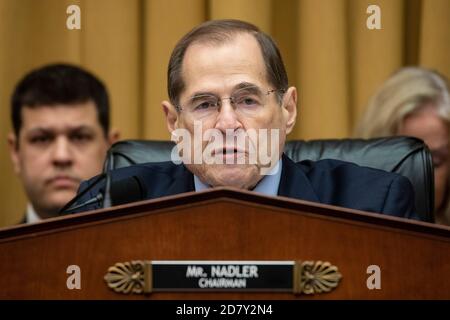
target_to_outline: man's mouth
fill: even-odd
[[[80,179],[67,175],[57,175],[47,180],[47,184],[57,188],[72,188],[77,187],[80,183]]]
[[[241,153],[245,153],[245,151],[243,149],[235,147],[224,147],[222,148],[218,148],[214,150],[212,154],[215,155],[217,154],[222,155],[227,155]]]

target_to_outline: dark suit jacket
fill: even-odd
[[[278,195],[304,200],[401,217],[419,219],[414,208],[414,189],[408,179],[400,175],[336,160],[304,161],[295,163],[283,154],[283,162]],[[117,169],[111,172],[113,181],[137,175],[146,187],[146,198],[150,199],[187,192],[195,190],[193,178],[193,174],[182,164],[176,165],[171,162],[161,162],[143,164]],[[104,178],[96,177],[82,183],[78,192],[81,197],[75,202],[80,204],[94,197],[104,189]],[[98,203],[84,207],[82,211],[97,209],[101,207]]]

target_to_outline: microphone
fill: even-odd
[[[146,197],[147,191],[144,184],[138,176],[133,176],[114,181],[111,180],[109,192],[112,206],[133,202],[144,200]],[[65,214],[74,213],[73,211],[80,209],[89,205],[102,203],[105,197],[106,189],[101,188],[96,196],[80,204],[73,204],[67,209],[63,208],[62,212]]]
[[[108,167],[106,169],[106,175],[105,190],[104,194],[105,194],[103,201],[103,208],[107,208],[112,206],[111,193],[111,176],[110,172],[114,167],[114,158],[110,148],[107,154],[107,158],[108,162],[107,163]]]
[[[63,215],[68,214],[67,210],[73,210],[75,207],[76,202],[81,198],[90,190],[94,187],[98,185],[105,177],[105,174],[100,174],[102,175],[97,176],[93,182],[87,187],[82,191],[76,195],[76,196],[60,209],[59,214],[59,215]]]

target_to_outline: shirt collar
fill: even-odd
[[[260,193],[267,195],[274,196],[278,195],[278,190],[281,178],[282,158],[277,163],[271,170],[268,174],[263,177],[252,191]],[[195,191],[200,191],[205,190],[210,188],[210,186],[204,183],[194,174],[194,179]]]
[[[39,216],[35,211],[32,205],[30,204],[27,205],[26,214],[26,223],[33,223],[38,222],[43,220],[39,217]]]

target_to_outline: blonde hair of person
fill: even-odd
[[[393,74],[378,90],[370,99],[365,112],[355,131],[356,136],[364,138],[370,138],[396,135],[403,120],[409,115],[417,111],[426,104],[431,103],[435,106],[440,117],[450,124],[450,97],[448,87],[445,78],[436,72],[422,68],[416,67],[405,67]]]
[[[397,135],[401,125],[406,117],[418,111],[423,107],[427,105],[431,105],[436,108],[438,116],[442,118],[450,127],[450,98],[448,84],[445,78],[435,71],[417,67],[405,67],[394,73],[378,90],[370,99],[365,112],[362,117],[355,131],[355,136],[367,139],[371,138]],[[450,222],[450,197],[447,193],[440,211]],[[450,186],[450,179],[447,183],[447,187]]]

